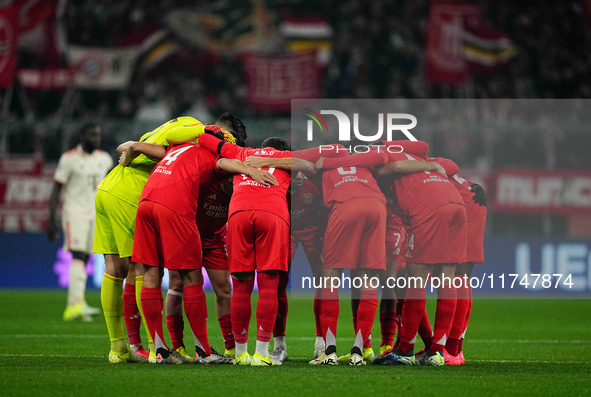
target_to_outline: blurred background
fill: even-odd
[[[63,286],[60,260],[55,256],[60,243],[50,244],[44,235],[48,217],[48,202],[56,162],[63,151],[75,145],[79,127],[90,120],[103,126],[103,148],[114,155],[117,143],[135,138],[176,116],[189,115],[205,122],[214,121],[223,110],[235,113],[246,123],[251,147],[270,135],[290,137],[290,98],[370,98],[543,99],[547,108],[559,103],[572,110],[550,117],[542,113],[529,115],[512,101],[494,107],[479,106],[480,118],[494,121],[495,129],[427,126],[412,131],[431,145],[431,153],[455,160],[464,176],[485,185],[489,199],[486,238],[487,262],[515,271],[575,272],[585,293],[591,291],[591,136],[585,114],[591,95],[591,0],[536,1],[344,0],[223,0],[215,1],[79,0],[0,0],[0,246],[2,250],[0,286]]]

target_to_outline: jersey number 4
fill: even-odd
[[[178,156],[187,150],[195,146],[187,146],[182,148],[175,150],[171,152],[162,159],[162,161],[167,161],[165,165],[169,165],[178,158]]]

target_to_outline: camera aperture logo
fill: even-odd
[[[302,109],[309,113],[305,113],[306,115],[312,119],[312,120],[308,120],[308,141],[312,141],[313,139],[313,128],[312,121],[313,119],[319,127],[322,133],[323,132],[324,132],[323,124],[325,128],[328,133],[328,128],[326,122],[322,116],[313,110],[308,108],[304,108]],[[322,122],[322,124],[320,123],[319,118]]]

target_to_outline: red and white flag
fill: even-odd
[[[296,53],[278,56],[266,55],[250,55],[245,57],[244,64],[247,79],[248,93],[248,101],[253,108],[264,110],[289,110],[291,106],[291,99],[300,98],[315,98],[319,97],[320,77],[320,71],[316,59],[316,52]]]
[[[14,79],[16,67],[16,49],[19,34],[18,19],[19,11],[20,7],[19,3],[14,3],[4,8],[0,8],[0,87],[9,87]]]
[[[461,84],[465,82],[470,74],[465,61],[463,43],[464,21],[466,17],[479,17],[481,9],[478,5],[460,3],[452,1],[432,1],[428,20],[426,52],[426,72],[427,78],[431,83],[454,84]]]
[[[502,65],[512,58],[517,52],[510,39],[503,33],[489,27],[483,23],[480,5],[444,0],[434,0],[431,4],[427,31],[426,58],[426,78],[433,83],[458,85],[465,82],[471,74],[495,70],[497,66]]]
[[[65,35],[60,24],[61,19],[65,10],[67,0],[18,0],[21,5],[19,13],[19,25],[20,33],[18,43],[18,51],[26,52],[33,55],[38,59],[43,60],[44,66],[54,68],[60,66],[60,61],[64,52],[65,44]]]

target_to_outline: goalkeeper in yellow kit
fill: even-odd
[[[99,185],[96,197],[96,213],[95,236],[93,252],[104,254],[106,267],[101,290],[101,302],[111,344],[108,360],[112,363],[119,363],[129,361],[148,361],[148,352],[142,347],[139,332],[142,317],[138,303],[143,279],[142,270],[137,268],[138,264],[130,264],[132,251],[137,208],[142,190],[151,172],[157,163],[144,155],[139,155],[126,167],[116,166]],[[140,138],[140,142],[164,145],[171,143],[193,140],[203,128],[203,123],[191,117],[180,117],[165,123],[154,130],[145,134]],[[130,343],[129,347],[125,339],[124,318]],[[123,293],[123,281],[125,277],[127,285]],[[149,344],[153,343],[148,333]],[[118,151],[123,150],[121,145]]]

